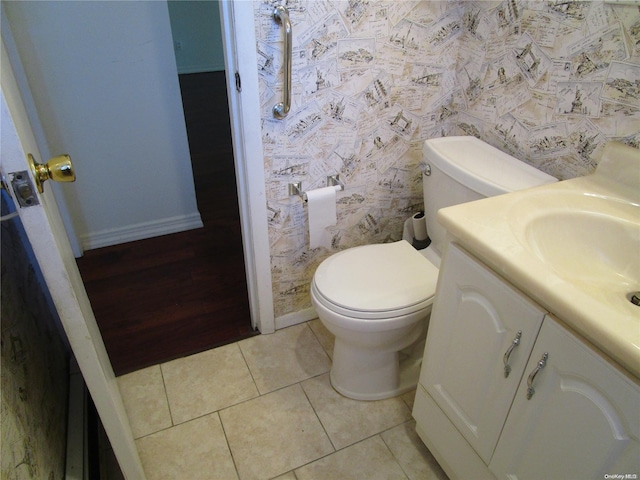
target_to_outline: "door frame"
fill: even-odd
[[[219,4],[222,30],[226,78],[239,205],[252,326],[264,334],[273,333],[275,329],[275,322],[268,232],[266,190],[260,117],[261,119],[257,62],[254,7],[252,1],[221,0]],[[236,71],[241,79],[241,91],[236,90]]]

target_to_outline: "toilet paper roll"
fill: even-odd
[[[331,235],[325,228],[336,225],[337,221],[336,210],[336,190],[334,186],[327,187],[305,192],[307,196],[308,213],[309,221],[310,249],[317,248],[321,246],[328,248],[331,246]]]
[[[428,237],[426,223],[426,218],[423,212],[418,212],[412,217],[412,221],[414,230],[414,238],[419,241],[425,241]]]

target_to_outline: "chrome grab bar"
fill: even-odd
[[[291,104],[291,88],[292,66],[292,29],[287,8],[283,6],[277,6],[274,11],[273,16],[275,21],[283,25],[285,30],[284,43],[284,73],[283,102],[277,103],[273,108],[273,116],[279,119],[285,118],[289,112]]]

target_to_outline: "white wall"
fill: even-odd
[[[167,6],[166,2],[5,2],[5,8],[51,153],[70,153],[77,173],[77,182],[62,187],[76,232],[85,248],[93,248],[201,226],[196,200]]]
[[[173,0],[168,3],[176,61],[179,74],[215,71],[221,71],[225,70],[220,21],[220,16],[218,0],[199,1],[185,0]]]

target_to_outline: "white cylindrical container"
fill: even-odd
[[[414,231],[414,236],[415,240],[420,241],[424,241],[428,238],[426,220],[424,212],[419,212],[414,214],[412,218],[413,227]]]

